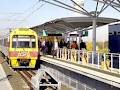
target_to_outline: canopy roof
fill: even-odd
[[[49,33],[64,33],[71,32],[78,28],[80,29],[78,30],[82,30],[91,26],[92,26],[93,18],[91,17],[69,17],[65,18],[62,18],[53,20],[37,26],[30,28],[36,31],[37,32],[43,32],[41,31],[45,30]],[[100,26],[105,25],[110,23],[119,21],[118,19],[106,18],[102,17],[98,17],[97,20],[97,26]]]

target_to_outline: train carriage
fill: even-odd
[[[34,31],[30,29],[24,28],[19,28],[17,29],[16,29],[11,32],[10,31],[9,42],[8,55],[9,59],[9,63],[12,68],[35,68],[37,57],[38,59],[38,37],[35,31]]]

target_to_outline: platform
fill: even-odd
[[[13,89],[10,83],[4,70],[1,64],[0,65],[0,90],[13,90]]]
[[[56,59],[48,56],[41,56],[41,58],[40,59],[44,61],[58,66],[72,71],[83,75],[99,81],[103,82],[107,84],[112,85],[116,87],[120,88],[120,78],[119,74],[109,72],[104,70],[100,70],[90,66],[83,65],[70,62],[63,60]]]

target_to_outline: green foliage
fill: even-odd
[[[97,50],[99,52],[103,52],[108,53],[109,52],[108,45],[108,41],[104,41],[106,42],[96,42]],[[87,50],[90,51],[92,50],[92,42],[86,42]]]

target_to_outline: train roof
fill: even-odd
[[[47,22],[44,23],[40,25],[35,26],[30,29],[32,29],[38,32],[38,31],[41,32],[43,31],[41,30],[47,30],[48,33],[62,33],[71,32],[78,28],[80,30],[82,30],[91,26],[92,26],[93,18],[91,17],[66,17],[68,18],[63,18],[57,19]],[[118,19],[108,18],[102,17],[98,17],[97,20],[97,26],[100,26],[105,25],[110,23],[119,21]]]
[[[18,31],[16,30],[20,31],[21,29],[21,31],[26,30],[33,30],[29,28],[15,28],[11,30],[14,31]]]
[[[25,34],[30,35],[28,34],[32,35],[37,33],[33,30],[28,28],[15,28],[14,30],[13,28],[10,34],[18,34],[27,35]]]

